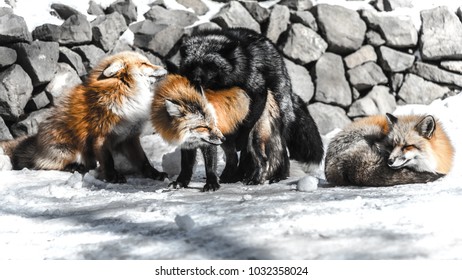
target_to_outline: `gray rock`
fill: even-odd
[[[388,82],[387,78],[380,67],[376,63],[372,62],[368,62],[362,65],[361,65],[349,70],[348,71],[349,80],[352,86],[361,91],[367,89],[371,88],[376,85],[380,84],[384,84]]]
[[[380,15],[376,12],[371,10],[362,10],[362,16],[370,28],[377,31],[382,35],[386,42],[387,46],[399,48],[412,47],[416,47],[418,40],[418,34],[416,29],[412,22],[411,18],[404,18],[396,16]]]
[[[347,54],[353,52],[361,47],[365,37],[366,25],[357,12],[343,7],[335,5],[320,4],[315,7],[319,28],[324,37],[329,45],[328,49],[329,51],[341,54]]]
[[[441,69],[437,66],[421,62],[416,62],[410,70],[410,72],[424,78],[424,79],[438,83],[455,85],[461,87],[462,87],[462,75],[454,73]]]
[[[316,81],[315,100],[320,102],[338,105],[345,107],[349,106],[352,102],[352,95],[350,87],[346,79],[342,57],[338,55],[329,52],[322,55],[316,63],[315,69],[316,77]]]
[[[188,28],[184,31],[190,35],[192,33],[200,31],[205,30],[222,29],[221,28],[218,24],[211,22],[206,22],[195,26],[191,28]]]
[[[366,42],[371,45],[375,47],[380,46],[385,44],[386,42],[379,33],[373,30],[370,30],[366,32]]]
[[[374,49],[371,45],[365,45],[355,52],[349,55],[344,58],[345,65],[350,69],[363,64],[367,62],[375,62],[377,61],[377,57],[376,53]]]
[[[358,117],[369,116],[378,114],[382,115],[386,113],[392,113],[396,108],[396,101],[394,96],[390,93],[390,89],[385,86],[375,86],[366,96],[354,102],[351,106],[347,115],[352,118]]]
[[[122,15],[117,12],[115,12],[108,15],[103,15],[99,16],[91,23],[93,40],[98,47],[102,48],[106,52],[112,49],[122,33],[127,29],[126,23]]]
[[[13,8],[16,8],[16,0],[5,0],[5,3],[9,5],[11,7],[0,7],[0,16],[7,14],[14,14]]]
[[[161,25],[161,24],[166,25],[176,25],[182,27],[190,26],[199,19],[194,13],[188,11],[182,10],[168,10],[160,6],[153,6],[149,11],[144,14],[144,17],[148,20],[150,20],[156,24]]]
[[[306,68],[302,66],[298,65],[287,59],[284,59],[285,65],[287,69],[292,85],[292,89],[294,93],[298,95],[302,98],[304,102],[308,103],[312,98],[314,94],[314,86],[310,74]]]
[[[15,138],[28,135],[33,135],[37,133],[38,132],[39,124],[45,120],[50,114],[51,113],[51,109],[44,109],[37,111],[33,112],[25,119],[18,122],[13,125],[12,124],[11,131]]]
[[[178,3],[188,8],[191,8],[194,12],[194,13],[198,15],[202,15],[206,14],[209,10],[209,8],[200,0],[177,0]]]
[[[49,82],[53,77],[56,70],[59,56],[59,46],[57,42],[49,42],[35,41],[31,43],[18,43],[14,45],[18,55],[17,61],[28,74],[31,77],[33,85],[36,86]]]
[[[60,37],[58,42],[63,45],[78,45],[87,43],[91,42],[92,38],[92,33],[91,26],[89,22],[84,15],[72,15],[62,24],[60,28],[61,30]]]
[[[361,94],[356,88],[352,87],[351,90],[352,90],[352,94],[353,100],[356,100],[360,98],[361,96]]]
[[[412,0],[383,0],[384,10],[387,11],[392,11],[398,8],[413,8],[413,5]]]
[[[50,82],[46,87],[45,90],[48,95],[51,96],[51,100],[53,104],[56,104],[56,99],[64,93],[68,92],[74,87],[82,82],[79,76],[73,68],[69,65],[65,63],[59,63],[57,70],[53,78]]]
[[[101,49],[93,45],[83,45],[81,46],[77,46],[72,48],[72,50],[80,55],[85,66],[87,72],[88,72],[97,65],[100,60],[104,57],[106,56],[105,52]]]
[[[36,111],[41,109],[45,107],[50,104],[50,100],[48,97],[46,92],[45,91],[41,91],[41,92],[33,96],[29,101],[26,106],[26,112],[29,111]]]
[[[13,138],[13,137],[4,121],[0,116],[0,140],[12,140]]]
[[[158,55],[162,57],[167,56],[172,49],[180,40],[184,33],[184,28],[174,25],[156,24],[148,19],[144,21],[130,26],[135,35],[134,40],[134,46],[138,47],[145,50],[149,50]]]
[[[396,72],[402,72],[408,69],[413,65],[415,60],[415,56],[395,50],[385,46],[381,46],[379,49],[381,59],[380,59],[382,67],[385,71]]]
[[[63,62],[68,64],[77,72],[78,76],[82,77],[86,75],[87,73],[85,66],[80,55],[70,49],[66,47],[60,47],[59,50],[60,51],[59,58],[59,62]]]
[[[92,0],[90,0],[89,3],[89,7],[87,11],[88,14],[93,15],[97,15],[95,16],[101,15],[105,15],[103,7],[99,4]]]
[[[266,37],[268,37],[272,42],[276,44],[281,34],[286,31],[288,26],[290,22],[290,12],[288,6],[279,5],[275,5],[271,13],[269,20],[268,27],[266,33]]]
[[[126,21],[126,24],[129,25],[137,20],[137,8],[133,1],[131,0],[118,0],[113,3],[106,9],[106,13],[109,13],[118,12],[123,15]]]
[[[149,4],[149,6],[160,6],[164,8],[167,8],[167,6],[164,0],[155,0],[155,1]]]
[[[33,88],[31,80],[27,74],[19,64],[14,64],[0,73],[0,116],[7,120],[17,120],[24,112],[25,107],[32,94]]]
[[[251,15],[239,2],[235,1],[231,1],[230,3],[222,7],[220,11],[213,17],[212,16],[211,21],[217,23],[220,27],[224,28],[233,27],[245,27],[253,30],[257,32],[261,32],[260,26],[258,23]]]
[[[347,125],[351,123],[351,120],[347,116],[345,110],[339,107],[325,104],[323,103],[317,102],[309,105],[308,109],[310,113],[317,125],[319,130],[320,134],[324,135],[332,131],[337,128],[342,129]]]
[[[17,54],[15,50],[10,48],[0,46],[0,68],[11,65],[15,63],[17,59]]]
[[[28,29],[25,21],[22,17],[12,14],[4,13],[6,14],[0,15],[0,42],[3,44],[13,43],[20,42],[32,42],[32,36]]]
[[[318,60],[325,52],[328,46],[321,36],[311,29],[301,24],[293,24],[289,29],[287,36],[287,39],[281,46],[283,53],[294,61],[300,64],[306,64]]]
[[[318,26],[316,20],[316,19],[311,12],[307,11],[292,11],[291,14],[290,21],[293,23],[299,23],[304,25],[310,28],[315,31],[318,31]]]
[[[385,11],[384,2],[384,0],[375,0],[371,1],[374,8],[378,10],[379,11]]]
[[[278,4],[288,6],[290,9],[295,10],[299,10],[304,11],[302,10],[307,10],[313,7],[313,4],[311,0],[283,0]]]
[[[246,1],[248,0],[240,1],[242,0],[238,1],[244,6],[255,20],[260,24],[264,22],[269,19],[270,14],[270,10],[261,6],[258,2],[254,1]]]
[[[393,73],[391,77],[391,88],[394,93],[398,92],[402,85],[404,80],[404,74],[400,73]]]
[[[443,87],[428,81],[427,81],[420,77],[413,74],[407,74],[405,78],[404,82],[401,88],[398,93],[398,97],[401,99],[397,104],[423,104],[427,105],[431,103],[434,99],[440,98],[450,91],[447,87]]]
[[[51,24],[44,24],[39,26],[38,26],[33,30],[32,35],[32,36],[34,40],[58,42],[61,36],[61,27],[57,25]]]
[[[429,10],[425,10],[421,12],[422,28],[420,48],[423,60],[457,59],[462,59],[462,24],[458,17],[446,7],[440,7]]]
[[[73,15],[84,15],[77,10],[69,6],[62,4],[58,3],[54,3],[52,4],[51,5],[51,9],[54,10],[61,19],[65,20],[72,16]]]
[[[461,74],[462,74],[462,61],[442,61],[440,64],[441,67],[448,70]]]

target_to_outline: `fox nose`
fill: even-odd
[[[221,143],[222,142],[225,142],[226,141],[226,137],[224,136],[220,138]]]
[[[394,161],[394,159],[390,158],[389,158],[387,162],[387,163],[389,166],[393,165]]]

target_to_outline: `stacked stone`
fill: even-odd
[[[137,8],[131,0],[118,0],[105,9],[90,0],[88,13],[97,16],[91,22],[81,13],[65,5],[55,3],[51,7],[56,15],[65,21],[62,25],[44,24],[29,32],[24,19],[14,14],[12,9],[0,7],[0,139],[6,139],[36,132],[38,124],[59,96],[83,80],[90,69],[105,55],[125,50],[132,50],[145,54],[153,63],[164,65],[171,71],[176,71],[180,60],[179,47],[182,38],[197,30],[213,28],[246,27],[262,33],[275,43],[284,57],[292,81],[293,91],[302,97],[323,134],[337,128],[341,128],[356,118],[376,114],[392,112],[398,104],[427,104],[438,98],[453,94],[462,88],[462,8],[456,14],[444,6],[421,12],[422,25],[418,31],[409,18],[393,16],[386,12],[399,7],[412,7],[412,0],[376,0],[370,9],[356,11],[339,6],[323,4],[313,6],[311,0],[283,0],[270,8],[265,8],[256,1],[216,1],[226,2],[218,13],[211,18],[211,22],[196,24],[200,16],[208,12],[207,6],[200,0],[176,0],[190,10],[169,10],[162,0],[153,2],[149,11],[144,14],[144,20],[137,22],[138,17]],[[129,45],[118,39],[128,28],[134,35],[133,46]]]

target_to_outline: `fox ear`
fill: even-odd
[[[180,109],[180,105],[169,100],[166,100],[165,103],[166,109],[168,113],[171,117],[179,117],[183,116]]]
[[[117,74],[120,70],[122,70],[124,66],[122,62],[118,61],[112,63],[103,71],[103,75],[108,78],[111,77],[112,77]]]
[[[239,42],[237,41],[227,41],[219,52],[221,55],[226,56],[230,54],[232,52],[239,46]]]
[[[432,115],[427,115],[417,124],[415,128],[418,133],[422,136],[428,139],[432,138],[434,132],[436,127],[436,122]]]
[[[398,122],[397,116],[396,118],[394,115],[393,115],[389,113],[386,113],[387,121],[389,126],[391,127]]]

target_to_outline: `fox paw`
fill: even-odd
[[[187,185],[183,183],[178,181],[173,181],[175,182],[171,182],[168,186],[170,188],[174,189],[178,189],[187,187]]]
[[[217,182],[215,183],[206,183],[204,186],[202,191],[205,192],[211,191],[215,191],[219,189],[220,188],[220,184]]]
[[[109,183],[116,183],[120,184],[122,183],[126,183],[127,181],[124,175],[121,174],[117,172],[115,172],[111,174],[104,177],[103,180]]]

